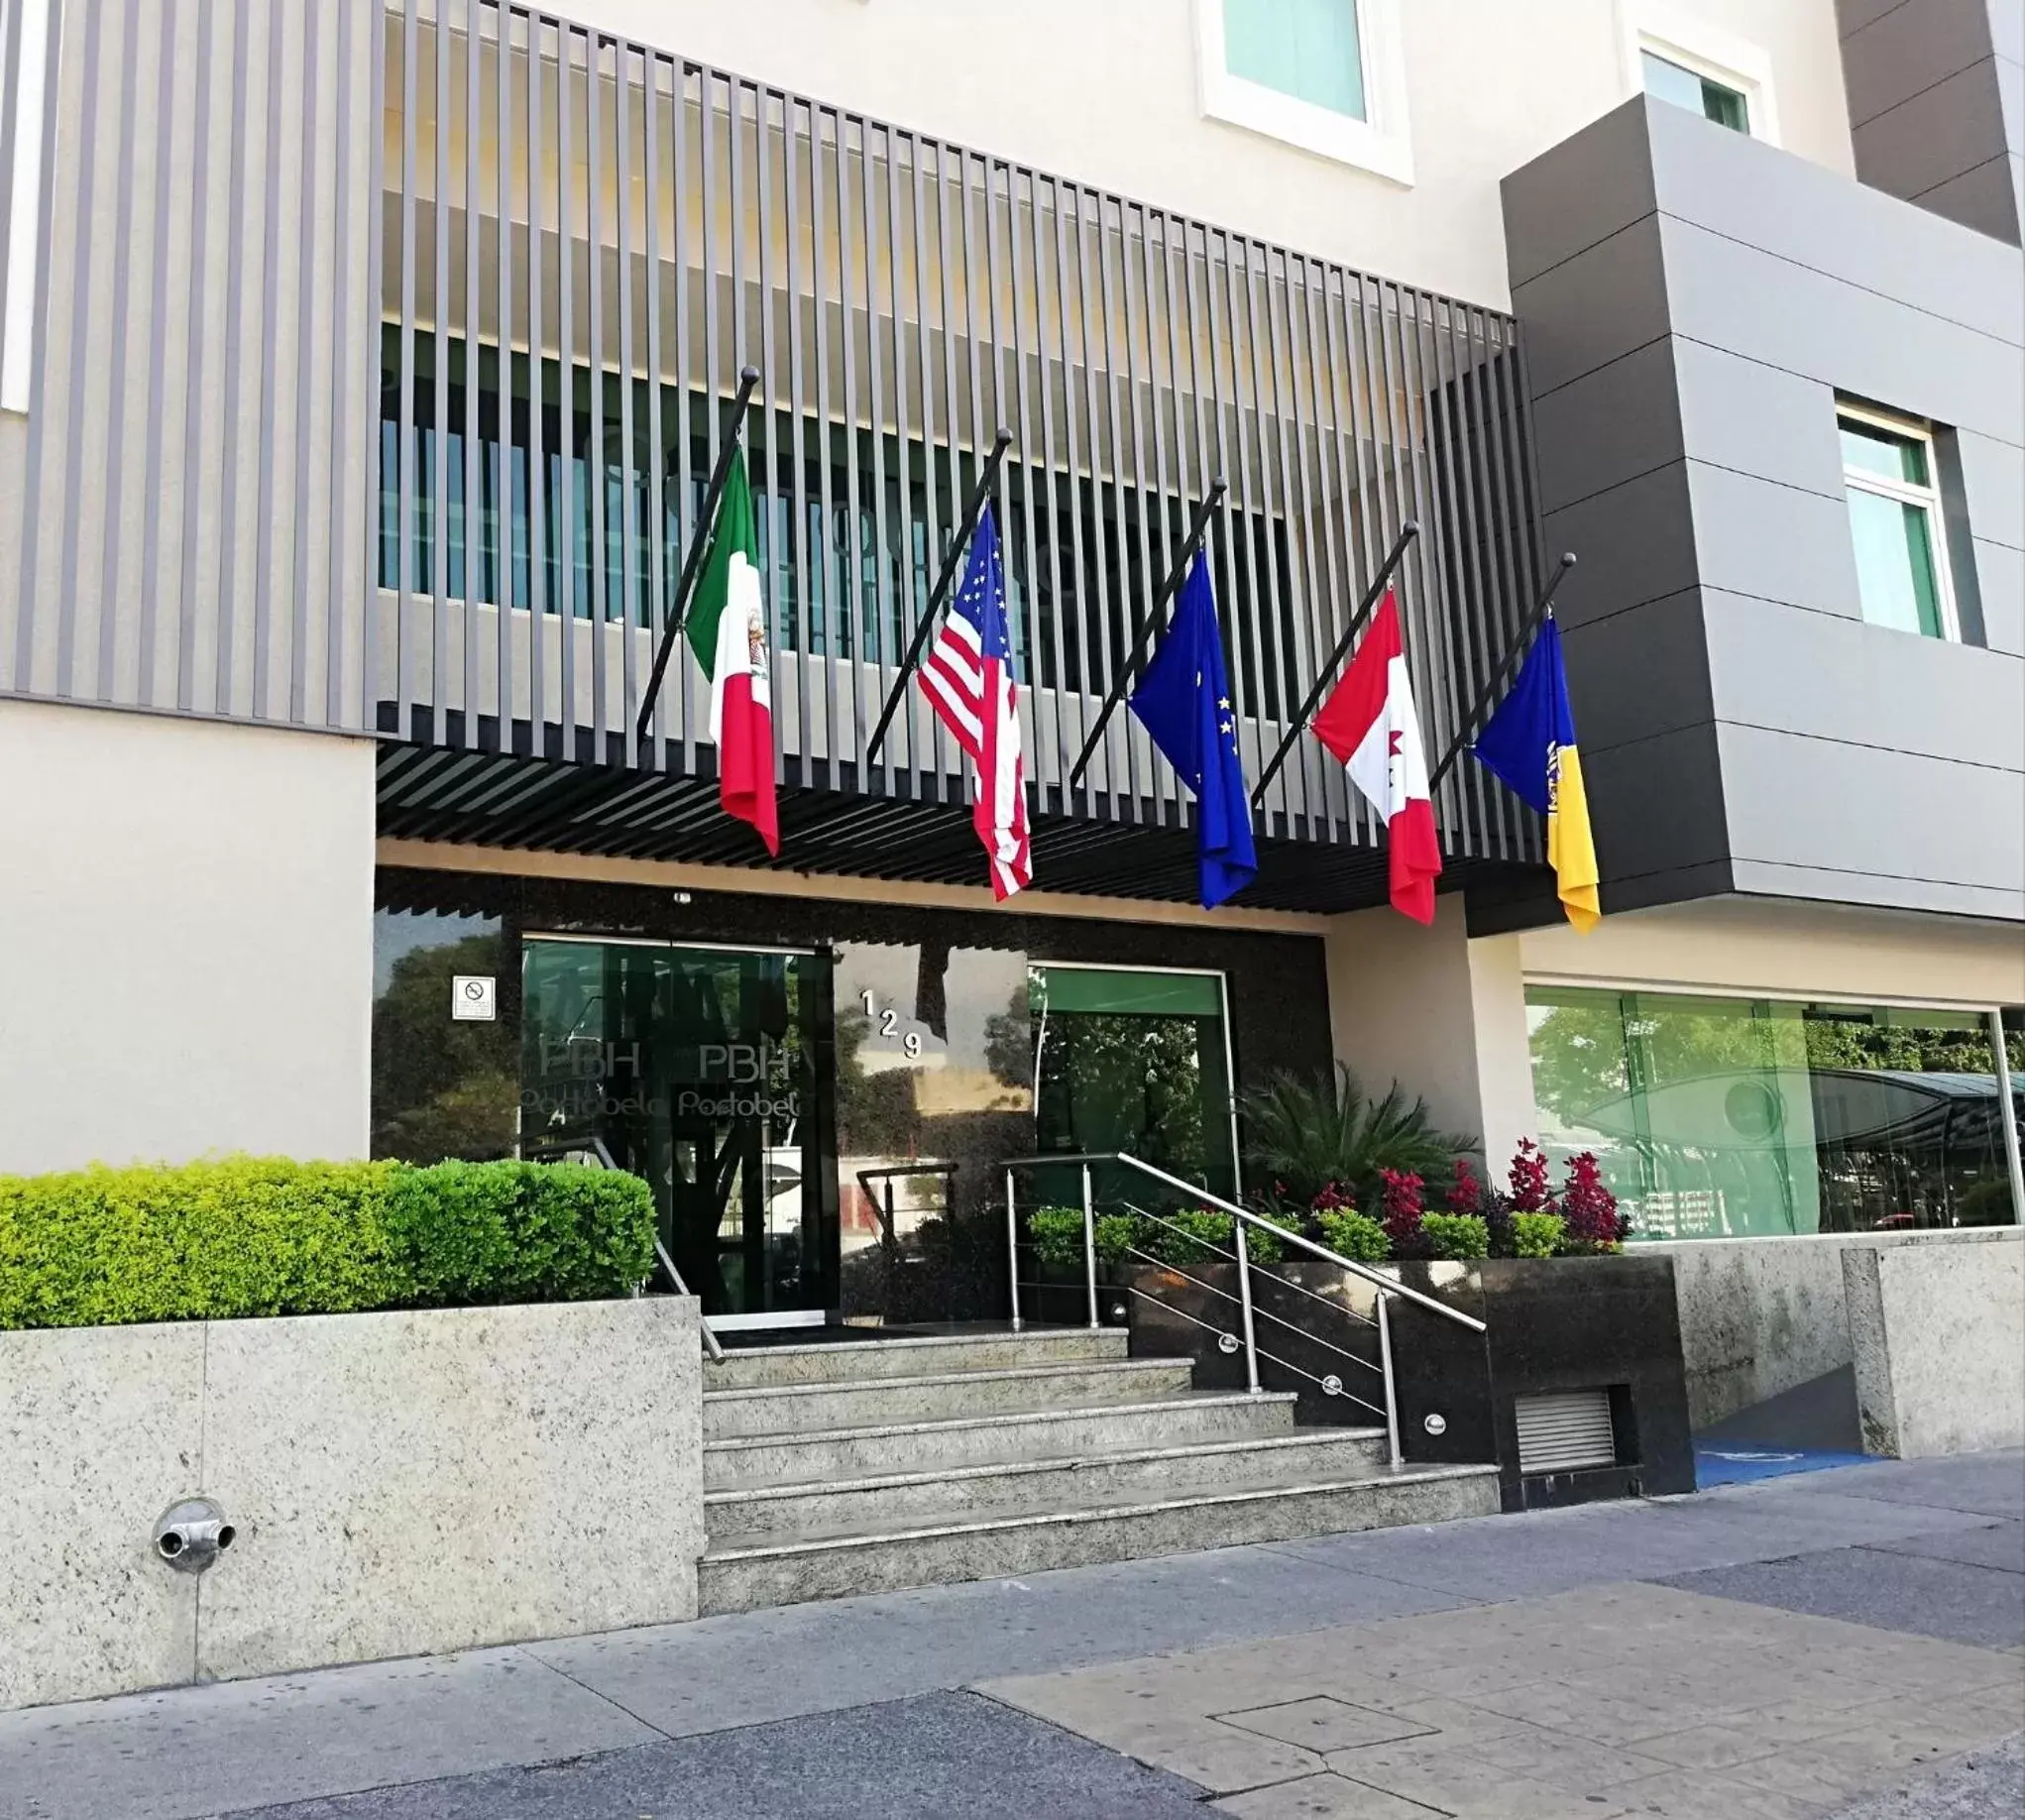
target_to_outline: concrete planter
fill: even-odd
[[[687,1298],[0,1333],[0,1478],[15,1501],[12,1572],[0,1579],[0,1708],[694,1617],[703,1537],[698,1305]],[[154,1548],[153,1526],[169,1505],[197,1494],[214,1500],[236,1532],[232,1545],[200,1579],[170,1570]]]

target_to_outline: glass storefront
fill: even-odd
[[[529,937],[523,945],[519,1114],[521,1155],[534,1158],[591,1152],[649,1181],[661,1211],[662,1238],[684,1280],[712,1314],[758,1316],[821,1310],[832,1304],[836,1245],[834,1141],[825,1129],[833,1017],[829,959],[821,955],[683,948],[651,943]]]
[[[2007,1223],[2013,1218],[1994,1052],[1986,1018],[1978,1013],[1541,986],[1526,990],[1532,1073],[1542,1140],[1556,1166],[1580,1151],[1593,1151],[1633,1225],[1634,1238],[1661,1239],[1955,1227]],[[2015,1100],[2025,1080],[2025,1036],[2011,1030],[2006,1041]]]
[[[1238,1189],[1226,984],[1221,972],[1032,962],[1021,947],[967,947],[936,939],[826,942],[803,950],[560,932],[503,916],[436,907],[381,909],[376,919],[373,1154],[427,1164],[446,1157],[578,1158],[635,1172],[652,1186],[669,1258],[721,1322],[782,1325],[834,1316],[894,1322],[986,1317],[1003,1308],[1003,1165],[1036,1154],[1129,1153],[1228,1196]],[[1080,1194],[1074,1171],[1039,1171],[1028,1186],[1066,1200]],[[1096,1184],[1099,1194],[1148,1192],[1139,1178]],[[464,988],[481,981],[483,1005],[465,1004]]]

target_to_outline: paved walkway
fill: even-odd
[[[989,1820],[1031,1815],[1155,1820],[1223,1815],[1557,1820],[1560,1815],[1780,1820],[1842,1812],[1867,1820],[1956,1820],[2025,1813],[2025,1753],[1997,1741],[2025,1731],[2025,1454],[1825,1471],[1675,1500],[1323,1538],[710,1620],[695,1624],[0,1715],[0,1820]]]

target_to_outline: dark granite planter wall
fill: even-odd
[[[1389,1266],[1406,1286],[1487,1322],[1482,1335],[1399,1298],[1392,1303],[1391,1323],[1403,1452],[1408,1463],[1499,1463],[1503,1507],[1510,1510],[1694,1490],[1695,1478],[1671,1258],[1649,1256]],[[1191,1267],[1192,1285],[1171,1272],[1140,1270],[1130,1313],[1134,1353],[1193,1356],[1200,1388],[1241,1388],[1246,1381],[1244,1355],[1224,1353],[1196,1321],[1236,1332],[1238,1309],[1215,1291],[1234,1293],[1235,1266]],[[1597,1387],[1611,1391],[1619,1461],[1592,1471],[1525,1477],[1519,1467],[1515,1403],[1521,1397]],[[1291,1291],[1276,1291],[1261,1278],[1254,1284],[1258,1307],[1309,1324],[1312,1334],[1378,1363],[1374,1328],[1332,1314]],[[1353,1369],[1337,1354],[1260,1318],[1259,1346],[1319,1377],[1333,1371],[1380,1404],[1377,1373]],[[1302,1423],[1377,1425],[1383,1419],[1343,1398],[1326,1398],[1302,1377],[1268,1365],[1261,1370],[1265,1388],[1301,1391],[1297,1415]],[[1369,1315],[1373,1291],[1328,1265],[1298,1265],[1290,1272],[1303,1287]]]

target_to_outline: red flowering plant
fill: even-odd
[[[1395,1259],[1422,1258],[1428,1255],[1429,1247],[1422,1226],[1424,1181],[1417,1173],[1382,1169],[1380,1173],[1382,1184],[1383,1224]]]
[[[1549,1185],[1548,1166],[1544,1151],[1532,1139],[1521,1138],[1509,1170],[1510,1212],[1551,1212],[1557,1210]]]
[[[1570,1159],[1558,1208],[1566,1223],[1565,1252],[1584,1256],[1619,1252],[1630,1230],[1631,1220],[1620,1212],[1616,1197],[1603,1181],[1597,1158],[1587,1151]]]

